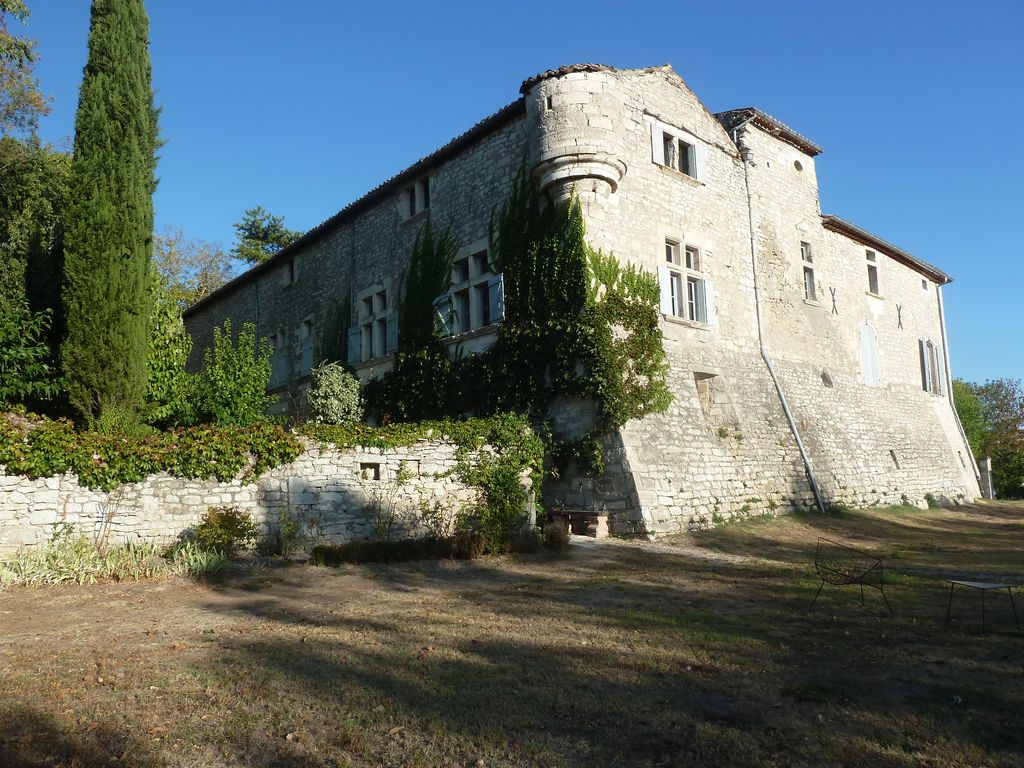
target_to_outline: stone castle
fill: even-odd
[[[607,474],[597,479],[568,475],[544,488],[546,504],[607,509],[615,530],[654,534],[736,515],[817,504],[863,505],[971,499],[979,495],[977,469],[952,404],[941,289],[952,280],[940,270],[848,221],[820,212],[815,160],[822,148],[756,107],[711,114],[670,66],[631,70],[586,64],[547,71],[522,83],[522,97],[354,202],[265,263],[252,269],[189,309],[185,322],[195,341],[193,365],[224,318],[253,323],[273,347],[271,388],[279,395],[278,411],[302,399],[326,319],[349,299],[348,360],[362,379],[388,370],[397,341],[397,296],[415,237],[427,217],[448,226],[460,244],[448,297],[455,319],[447,340],[452,352],[473,353],[492,344],[502,317],[502,282],[488,260],[488,223],[525,159],[534,181],[553,199],[579,194],[591,244],[658,275],[672,403],[668,411],[629,423],[605,441]],[[585,406],[560,413],[563,428],[586,416]]]

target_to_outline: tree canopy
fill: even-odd
[[[959,381],[954,382],[954,402],[972,450],[979,457],[988,456],[992,458],[994,483],[996,495],[1001,498],[1024,498],[1024,389],[1020,380],[998,379],[988,381],[981,385]]]
[[[233,224],[239,240],[232,251],[232,255],[252,265],[263,263],[301,236],[302,232],[288,229],[285,225],[283,217],[272,215],[261,206],[244,211],[242,220]]]
[[[196,238],[188,238],[181,229],[168,227],[154,237],[153,266],[162,283],[167,296],[182,311],[206,296],[232,279],[238,272],[237,263],[220,244]]]
[[[36,56],[36,45],[35,41],[16,35],[10,31],[7,18],[12,17],[22,23],[30,16],[24,0],[0,0],[0,136],[15,131],[34,132],[38,125],[38,118],[48,112],[48,100],[43,96],[33,72]]]

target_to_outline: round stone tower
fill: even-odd
[[[551,199],[565,201],[575,189],[583,201],[606,200],[617,188],[625,172],[623,137],[616,129],[624,109],[618,82],[613,68],[601,65],[581,64],[545,72],[525,81],[521,88],[525,100],[533,154],[531,158],[533,179]]]

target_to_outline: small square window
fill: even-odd
[[[812,249],[810,244],[805,242],[800,242],[801,257],[803,261],[809,263],[813,263],[813,258]]]
[[[666,261],[671,264],[679,266],[681,265],[680,252],[680,243],[672,240],[666,239],[665,243]]]
[[[686,267],[691,270],[700,271],[700,258],[699,251],[697,248],[690,246],[686,246],[685,252],[686,256]]]
[[[482,251],[475,254],[471,257],[473,276],[477,277],[486,273],[489,271],[488,256],[487,251]]]

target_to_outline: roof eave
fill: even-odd
[[[933,265],[920,259],[875,235],[837,216],[822,213],[822,224],[828,229],[844,235],[860,243],[874,248],[894,259],[909,266],[925,276],[930,278],[940,285],[946,285],[953,282],[953,278]]]
[[[455,155],[491,133],[525,114],[525,100],[520,98],[495,112],[433,152],[350,203],[325,221],[309,230],[269,259],[253,267],[201,299],[184,311],[186,317],[200,310],[218,298],[237,289],[290,258],[303,247],[316,240],[335,227],[353,218],[423,173],[431,171]]]

